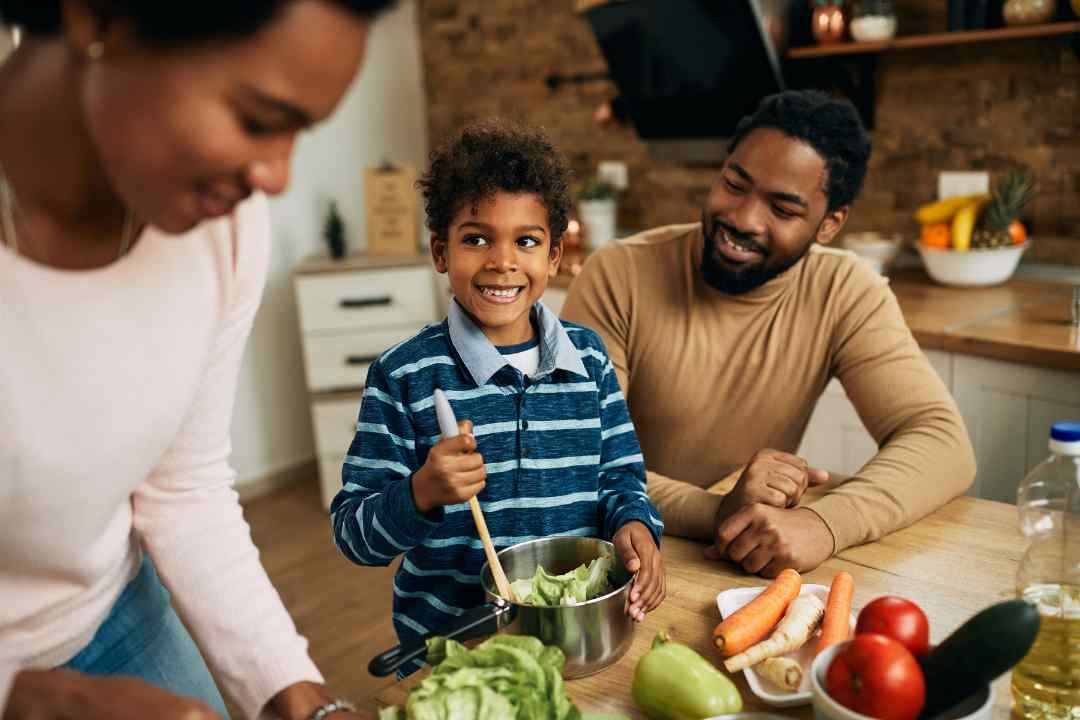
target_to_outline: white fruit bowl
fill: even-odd
[[[995,285],[1004,282],[1010,278],[1016,269],[1023,252],[1028,248],[1028,243],[994,248],[977,249],[961,252],[955,250],[926,247],[920,243],[917,246],[929,276],[936,282],[946,285],[968,287]]]

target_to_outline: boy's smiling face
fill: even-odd
[[[432,235],[431,248],[436,270],[448,274],[449,284],[457,301],[495,346],[506,346],[526,342],[533,337],[529,311],[546,289],[549,279],[555,276],[561,256],[561,245],[553,247],[546,208],[534,193],[514,194],[498,190],[494,195],[480,200],[475,207],[467,204],[458,211],[450,225],[445,239]]]

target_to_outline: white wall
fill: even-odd
[[[401,0],[395,10],[380,19],[371,33],[365,67],[330,121],[302,137],[294,154],[292,182],[287,192],[272,202],[274,248],[266,290],[242,367],[232,429],[233,461],[241,483],[261,479],[311,458],[315,455],[292,283],[291,270],[304,256],[324,250],[321,232],[329,199],[336,199],[346,225],[350,252],[363,249],[362,169],[386,159],[425,167],[427,154],[426,112],[423,88],[415,0]]]

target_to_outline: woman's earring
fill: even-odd
[[[99,40],[92,43],[86,48],[86,54],[89,60],[95,61],[101,58],[104,54],[104,48],[105,50],[104,42]]]

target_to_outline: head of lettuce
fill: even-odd
[[[428,639],[427,661],[433,666],[432,673],[410,692],[404,713],[398,706],[383,707],[378,717],[383,720],[581,720],[581,713],[565,693],[562,677],[565,656],[559,648],[547,646],[531,636],[496,635],[470,649],[455,641],[440,636]]]

